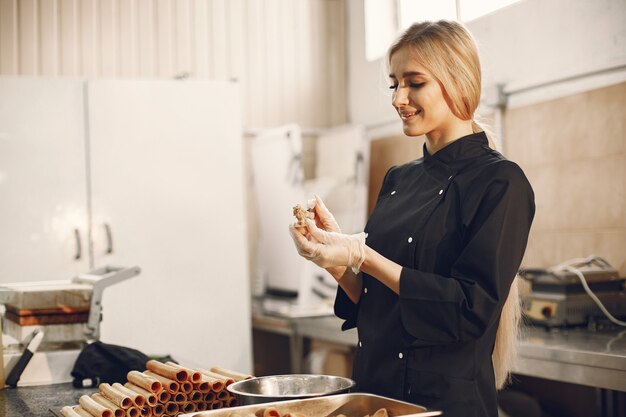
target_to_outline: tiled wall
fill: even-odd
[[[553,266],[568,259],[596,254],[605,258],[625,276],[626,273],[626,82],[616,85],[527,106],[508,110],[505,116],[504,152],[508,158],[515,161],[523,168],[535,191],[537,211],[523,265],[541,267]]]

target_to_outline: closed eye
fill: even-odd
[[[417,89],[423,87],[426,83],[424,82],[422,83],[410,83],[409,86],[411,88]],[[398,88],[398,84],[394,84],[394,85],[389,86],[390,89],[395,90]]]

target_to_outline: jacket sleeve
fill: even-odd
[[[465,245],[452,265],[449,277],[403,267],[400,278],[400,309],[402,322],[407,332],[415,338],[413,346],[426,345],[449,344],[476,339],[499,320],[499,314],[506,299],[512,282],[519,268],[525,249],[535,209],[533,191],[522,171],[517,165],[507,161],[481,186],[473,184],[463,204],[466,208],[462,209]]]
[[[334,312],[337,317],[345,320],[342,326],[342,330],[347,330],[356,327],[357,322],[358,308],[359,304],[354,304],[342,288],[338,286],[334,304]],[[390,174],[397,166],[392,166],[386,173],[383,179],[381,189],[377,198],[377,204],[380,199],[387,191],[391,187]]]

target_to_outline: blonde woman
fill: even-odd
[[[424,157],[403,165],[392,167],[386,174],[376,205],[363,233],[356,235],[343,235],[332,215],[318,197],[314,207],[315,221],[308,219],[304,233],[291,226],[290,231],[300,255],[329,270],[339,283],[334,312],[345,321],[343,329],[357,327],[359,337],[353,369],[358,390],[408,401],[443,411],[446,417],[497,416],[496,391],[506,382],[516,340],[518,311],[517,289],[514,279],[522,259],[535,209],[533,191],[520,167],[489,147],[488,137],[474,119],[481,92],[481,74],[477,48],[470,34],[462,24],[450,20],[414,24],[391,46],[388,56],[390,85],[393,91],[392,103],[402,122],[404,133],[411,137],[425,135]]]

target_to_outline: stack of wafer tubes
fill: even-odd
[[[127,375],[127,383],[102,383],[99,387],[99,391],[91,395],[82,395],[78,405],[62,407],[61,414],[65,417],[167,417],[194,412],[236,406],[236,398],[225,388],[234,382],[252,378],[252,376],[219,367],[213,367],[206,369],[193,369],[171,362],[163,363],[153,360],[147,362],[145,371],[130,371]]]

